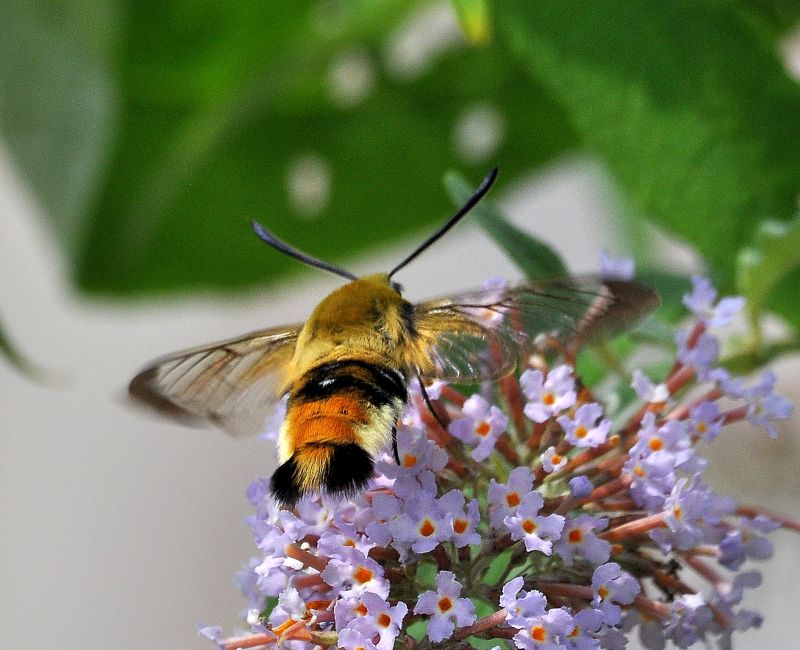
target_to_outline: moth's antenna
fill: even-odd
[[[471,210],[483,197],[489,190],[493,184],[498,174],[498,168],[494,168],[484,179],[481,184],[475,192],[461,208],[442,226],[407,257],[393,269],[389,272],[388,277],[390,277],[409,263],[441,237]]]
[[[337,267],[331,264],[317,259],[296,249],[288,244],[279,239],[256,221],[251,221],[251,226],[258,237],[263,241],[280,252],[296,259],[307,265],[318,268],[351,280],[357,280],[356,276],[347,271]]]

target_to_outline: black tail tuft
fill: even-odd
[[[333,445],[333,452],[324,479],[325,488],[328,493],[351,496],[365,489],[374,471],[374,465],[372,457],[362,448],[355,443]]]
[[[293,456],[276,469],[271,478],[270,483],[270,493],[279,505],[285,508],[292,508],[302,495],[301,489],[297,479],[296,466]]]

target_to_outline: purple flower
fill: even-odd
[[[629,280],[633,279],[635,272],[635,261],[631,258],[617,258],[608,253],[605,249],[601,249],[598,254],[599,268],[599,275],[602,279],[611,280]]]
[[[685,365],[694,368],[700,377],[706,377],[708,372],[718,359],[720,348],[718,340],[712,335],[705,332],[699,335],[693,343],[691,347],[687,347],[692,335],[688,330],[679,330],[675,336],[675,340],[678,346],[677,359]]]
[[[515,513],[525,495],[531,491],[533,484],[533,474],[529,468],[522,466],[514,469],[510,472],[507,484],[497,483],[494,479],[490,479],[488,497],[491,525],[496,529],[503,529],[504,518]]]
[[[397,518],[392,529],[396,539],[405,543],[416,553],[427,553],[434,549],[439,543],[452,538],[452,527],[446,515],[442,513],[437,500],[426,493],[420,493],[417,498],[406,503],[406,511]]]
[[[681,648],[688,648],[703,637],[713,621],[713,614],[702,594],[687,594],[679,597],[672,604],[673,615],[671,619],[663,623],[665,635]]]
[[[651,404],[662,404],[668,402],[670,395],[666,384],[654,384],[645,374],[638,370],[634,370],[632,377],[632,381],[631,386],[634,390],[639,398]]]
[[[430,399],[433,400],[440,399],[442,390],[447,385],[447,382],[439,379],[434,379],[424,378],[423,383],[425,391]],[[421,395],[422,393],[419,381],[417,378],[413,378],[409,383],[409,390]]]
[[[592,585],[595,596],[592,604],[602,612],[602,622],[607,625],[614,626],[620,624],[621,610],[615,603],[630,604],[641,590],[639,583],[635,578],[621,569],[620,565],[614,562],[609,562],[596,568],[592,577]]]
[[[578,611],[575,615],[573,620],[574,624],[573,630],[568,634],[565,640],[566,646],[571,650],[599,650],[599,648],[607,648],[612,647],[607,643],[601,644],[596,637],[596,633],[600,630],[603,623],[602,618],[602,612],[596,609],[589,608]]]
[[[250,605],[259,609],[263,609],[264,603],[264,595],[258,590],[258,582],[259,576],[255,572],[255,568],[261,564],[260,558],[252,558],[247,564],[241,566],[234,576],[234,583],[240,591],[247,599]]]
[[[580,475],[569,480],[568,482],[572,496],[576,498],[583,498],[590,495],[594,488],[592,483],[586,476]]]
[[[665,521],[667,527],[650,531],[650,536],[666,553],[674,547],[683,550],[691,548],[703,542],[707,526],[717,524],[722,516],[732,513],[735,504],[732,500],[721,498],[700,482],[696,475],[690,483],[688,478],[680,478],[664,503]]]
[[[402,502],[394,496],[382,493],[377,493],[373,496],[372,503],[372,520],[366,525],[365,530],[367,536],[370,541],[376,545],[384,546],[388,546],[394,538],[393,529],[395,520],[402,514]]]
[[[770,558],[773,552],[773,546],[771,541],[758,533],[768,533],[777,529],[779,525],[766,517],[760,515],[754,518],[741,518],[738,529],[728,530],[723,540],[719,544],[720,554],[719,563],[732,571],[738,570],[743,562],[747,559],[761,561]]]
[[[556,514],[544,516],[537,515],[543,504],[543,498],[539,492],[533,491],[525,495],[515,515],[506,517],[503,522],[510,532],[513,540],[524,540],[526,550],[530,552],[535,550],[547,555],[551,554],[554,540],[558,539],[564,525],[564,517]]]
[[[478,499],[472,499],[464,512],[465,500],[463,492],[456,490],[452,490],[439,499],[437,504],[439,512],[443,514],[450,525],[453,543],[458,548],[481,542],[481,536],[477,533],[476,529],[480,519]]]
[[[550,370],[545,377],[541,370],[526,370],[520,378],[520,384],[525,395],[529,400],[524,409],[525,415],[532,420],[538,423],[542,423],[571,407],[576,402],[576,395],[572,368],[567,365],[561,365]]]
[[[503,587],[499,603],[506,611],[506,622],[511,626],[520,629],[526,627],[529,618],[541,616],[545,613],[547,602],[546,598],[541,592],[534,590],[528,592],[520,591],[525,581],[521,575],[506,583]]]
[[[276,627],[290,620],[295,621],[300,621],[308,618],[308,613],[305,602],[301,597],[298,591],[293,587],[287,587],[279,596],[277,605],[272,610],[269,617],[269,621],[272,626]]]
[[[526,627],[513,636],[513,640],[516,646],[522,650],[560,650],[567,647],[560,641],[574,629],[574,619],[565,608],[554,608],[541,615],[528,618]]]
[[[717,293],[708,278],[697,276],[692,276],[692,292],[683,296],[683,304],[703,322],[709,327],[716,326],[724,326],[730,323],[734,316],[740,312],[744,306],[745,300],[741,297],[727,297],[722,299],[714,306]]]
[[[366,616],[367,612],[366,608],[362,601],[363,594],[360,596],[353,595],[337,598],[334,604],[334,616],[335,626],[337,630],[342,630],[346,627],[351,626],[351,622],[359,618]]]
[[[389,584],[383,576],[383,569],[379,564],[356,549],[352,548],[342,549],[342,559],[332,558],[322,572],[321,576],[324,581],[338,591],[342,596],[359,595],[366,591],[370,591],[386,598],[389,592]]]
[[[362,632],[365,636],[372,638],[376,633],[380,636],[376,645],[379,650],[391,650],[395,639],[399,634],[403,619],[407,613],[407,605],[401,601],[392,606],[385,600],[376,594],[366,591],[361,597],[361,602],[366,610],[366,615],[355,618],[349,626]]]
[[[485,460],[491,454],[498,436],[507,430],[508,419],[498,407],[492,406],[480,395],[476,394],[466,400],[462,409],[463,417],[450,422],[448,429],[453,436],[468,444],[477,444],[471,453],[472,458],[478,461]]]
[[[580,557],[594,565],[602,564],[608,560],[611,550],[611,544],[595,535],[593,531],[606,529],[609,520],[602,518],[596,518],[586,514],[582,514],[577,517],[568,517],[559,538],[555,544],[555,550],[567,566],[572,566],[575,556]]]
[[[449,571],[440,571],[436,577],[437,591],[428,590],[420,595],[413,610],[414,614],[426,614],[431,616],[428,624],[427,633],[428,637],[432,642],[437,643],[451,637],[456,626],[461,627],[473,624],[476,619],[474,604],[468,598],[459,598],[462,586],[455,578],[454,574]]]
[[[762,375],[759,382],[754,386],[744,390],[743,395],[748,402],[747,416],[750,422],[765,429],[770,438],[776,438],[780,435],[771,421],[779,419],[788,419],[793,408],[792,403],[772,392],[775,384],[775,375],[771,370],[767,370]]]
[[[390,463],[380,461],[376,464],[379,470],[386,476],[390,478],[415,477],[426,471],[439,472],[447,465],[447,454],[425,435],[422,430],[399,428],[397,432],[397,445],[400,464]]]
[[[317,548],[319,553],[327,557],[336,557],[341,559],[341,553],[343,549],[351,547],[359,550],[366,556],[371,548],[375,547],[375,543],[356,531],[353,525],[342,522],[337,524],[337,528],[335,529],[323,532],[317,543]]]
[[[378,648],[371,639],[371,636],[355,628],[347,627],[339,632],[337,648],[344,650],[378,650]]]
[[[629,452],[632,457],[646,457],[660,455],[669,458],[674,467],[693,472],[701,471],[705,466],[705,460],[698,458],[689,433],[689,424],[683,420],[667,420],[657,427],[654,413],[646,413],[642,421],[640,429],[637,434],[637,442]]]
[[[636,503],[651,513],[660,511],[667,496],[673,488],[675,481],[675,458],[670,454],[651,454],[646,456],[640,453],[632,454],[623,467],[623,474],[633,480],[630,489],[631,495]]]
[[[219,626],[205,626],[201,625],[198,629],[198,634],[213,641],[217,647],[221,649],[224,648],[223,639],[223,629]]]
[[[565,432],[567,441],[577,447],[595,447],[605,442],[611,426],[610,420],[603,418],[598,424],[597,420],[603,416],[603,408],[598,403],[588,403],[579,407],[572,418],[565,416],[559,416],[557,420]]]
[[[693,433],[704,440],[711,441],[717,436],[722,426],[722,418],[719,417],[719,409],[716,402],[704,401],[690,410],[690,422]]]
[[[547,474],[557,471],[562,468],[567,464],[568,459],[565,455],[558,454],[555,447],[551,446],[541,455],[542,468]]]

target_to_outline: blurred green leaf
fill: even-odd
[[[16,348],[6,333],[0,321],[0,355],[4,356],[9,362],[25,375],[32,379],[38,380],[43,378],[43,373],[20,352]]]
[[[297,264],[267,249],[251,232],[247,221],[257,218],[281,237],[325,259],[339,259],[445,217],[450,208],[438,182],[444,169],[459,166],[479,178],[500,158],[509,177],[553,159],[575,145],[575,136],[559,108],[540,87],[518,84],[522,72],[497,42],[475,50],[456,40],[415,69],[399,68],[391,49],[421,3],[384,1],[213,4],[184,1],[166,4],[145,1],[126,5],[120,16],[118,40],[97,55],[104,68],[113,66],[118,86],[114,132],[101,186],[81,185],[81,191],[93,199],[80,220],[67,223],[62,210],[49,210],[61,230],[70,234],[73,274],[80,288],[94,292],[127,294],[182,289],[242,287],[298,269]],[[20,79],[41,74],[38,67],[12,57],[6,61]],[[40,171],[27,173],[39,193],[47,193],[48,177]],[[497,147],[481,141],[487,119],[496,134]],[[57,145],[60,133],[43,135],[43,144],[68,157]],[[65,104],[81,102],[82,85],[75,83],[75,93],[60,100]],[[59,103],[51,100],[40,107],[43,123]],[[29,25],[23,21],[12,27],[24,35]],[[53,203],[61,193],[52,189]],[[35,84],[46,85],[46,75]]]
[[[761,224],[754,235],[752,244],[739,252],[736,282],[737,291],[747,299],[746,306],[751,323],[757,333],[759,329],[759,322],[766,303],[778,284],[789,274],[800,266],[800,215],[790,222],[767,221]],[[800,313],[796,308],[785,313],[790,323],[800,331]]]
[[[560,257],[549,246],[517,228],[507,221],[491,200],[485,198],[472,209],[473,217],[487,233],[508,255],[529,280],[568,275],[568,271]],[[473,194],[475,187],[469,183],[459,174],[451,171],[444,176],[444,184],[453,203],[458,206],[463,205]]]
[[[73,253],[80,248],[87,207],[101,180],[102,167],[108,157],[116,103],[116,89],[113,77],[113,53],[116,46],[120,20],[115,2],[93,2],[89,0],[60,0],[56,2],[33,2],[29,0],[8,0],[3,2],[0,23],[0,131],[19,170],[38,194],[38,199],[52,216],[61,242]]]
[[[493,558],[482,580],[483,583],[491,586],[497,584],[510,564],[513,553],[513,549],[506,549]]]
[[[795,211],[800,174],[800,87],[788,77],[771,44],[758,35],[731,3],[687,1],[666,3],[595,3],[588,7],[551,0],[532,2],[513,0],[496,5],[496,23],[536,83],[542,83],[561,101],[587,148],[603,157],[638,208],[681,237],[689,240],[715,267],[724,293],[733,289],[737,250],[750,241],[755,227],[764,218],[788,219]],[[772,307],[792,319],[800,294],[800,274],[796,270],[778,290],[786,293],[770,302]]]
[[[759,21],[772,37],[781,36],[798,26],[800,18],[800,4],[795,0],[738,0],[737,4],[742,11]]]

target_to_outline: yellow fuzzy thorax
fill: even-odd
[[[408,320],[413,308],[392,284],[387,274],[381,273],[357,279],[335,290],[320,302],[301,330],[296,344],[287,385],[291,384],[313,367],[322,363],[347,358],[356,358],[366,361],[387,363],[405,374],[408,368],[417,363],[421,352],[410,334]]]

